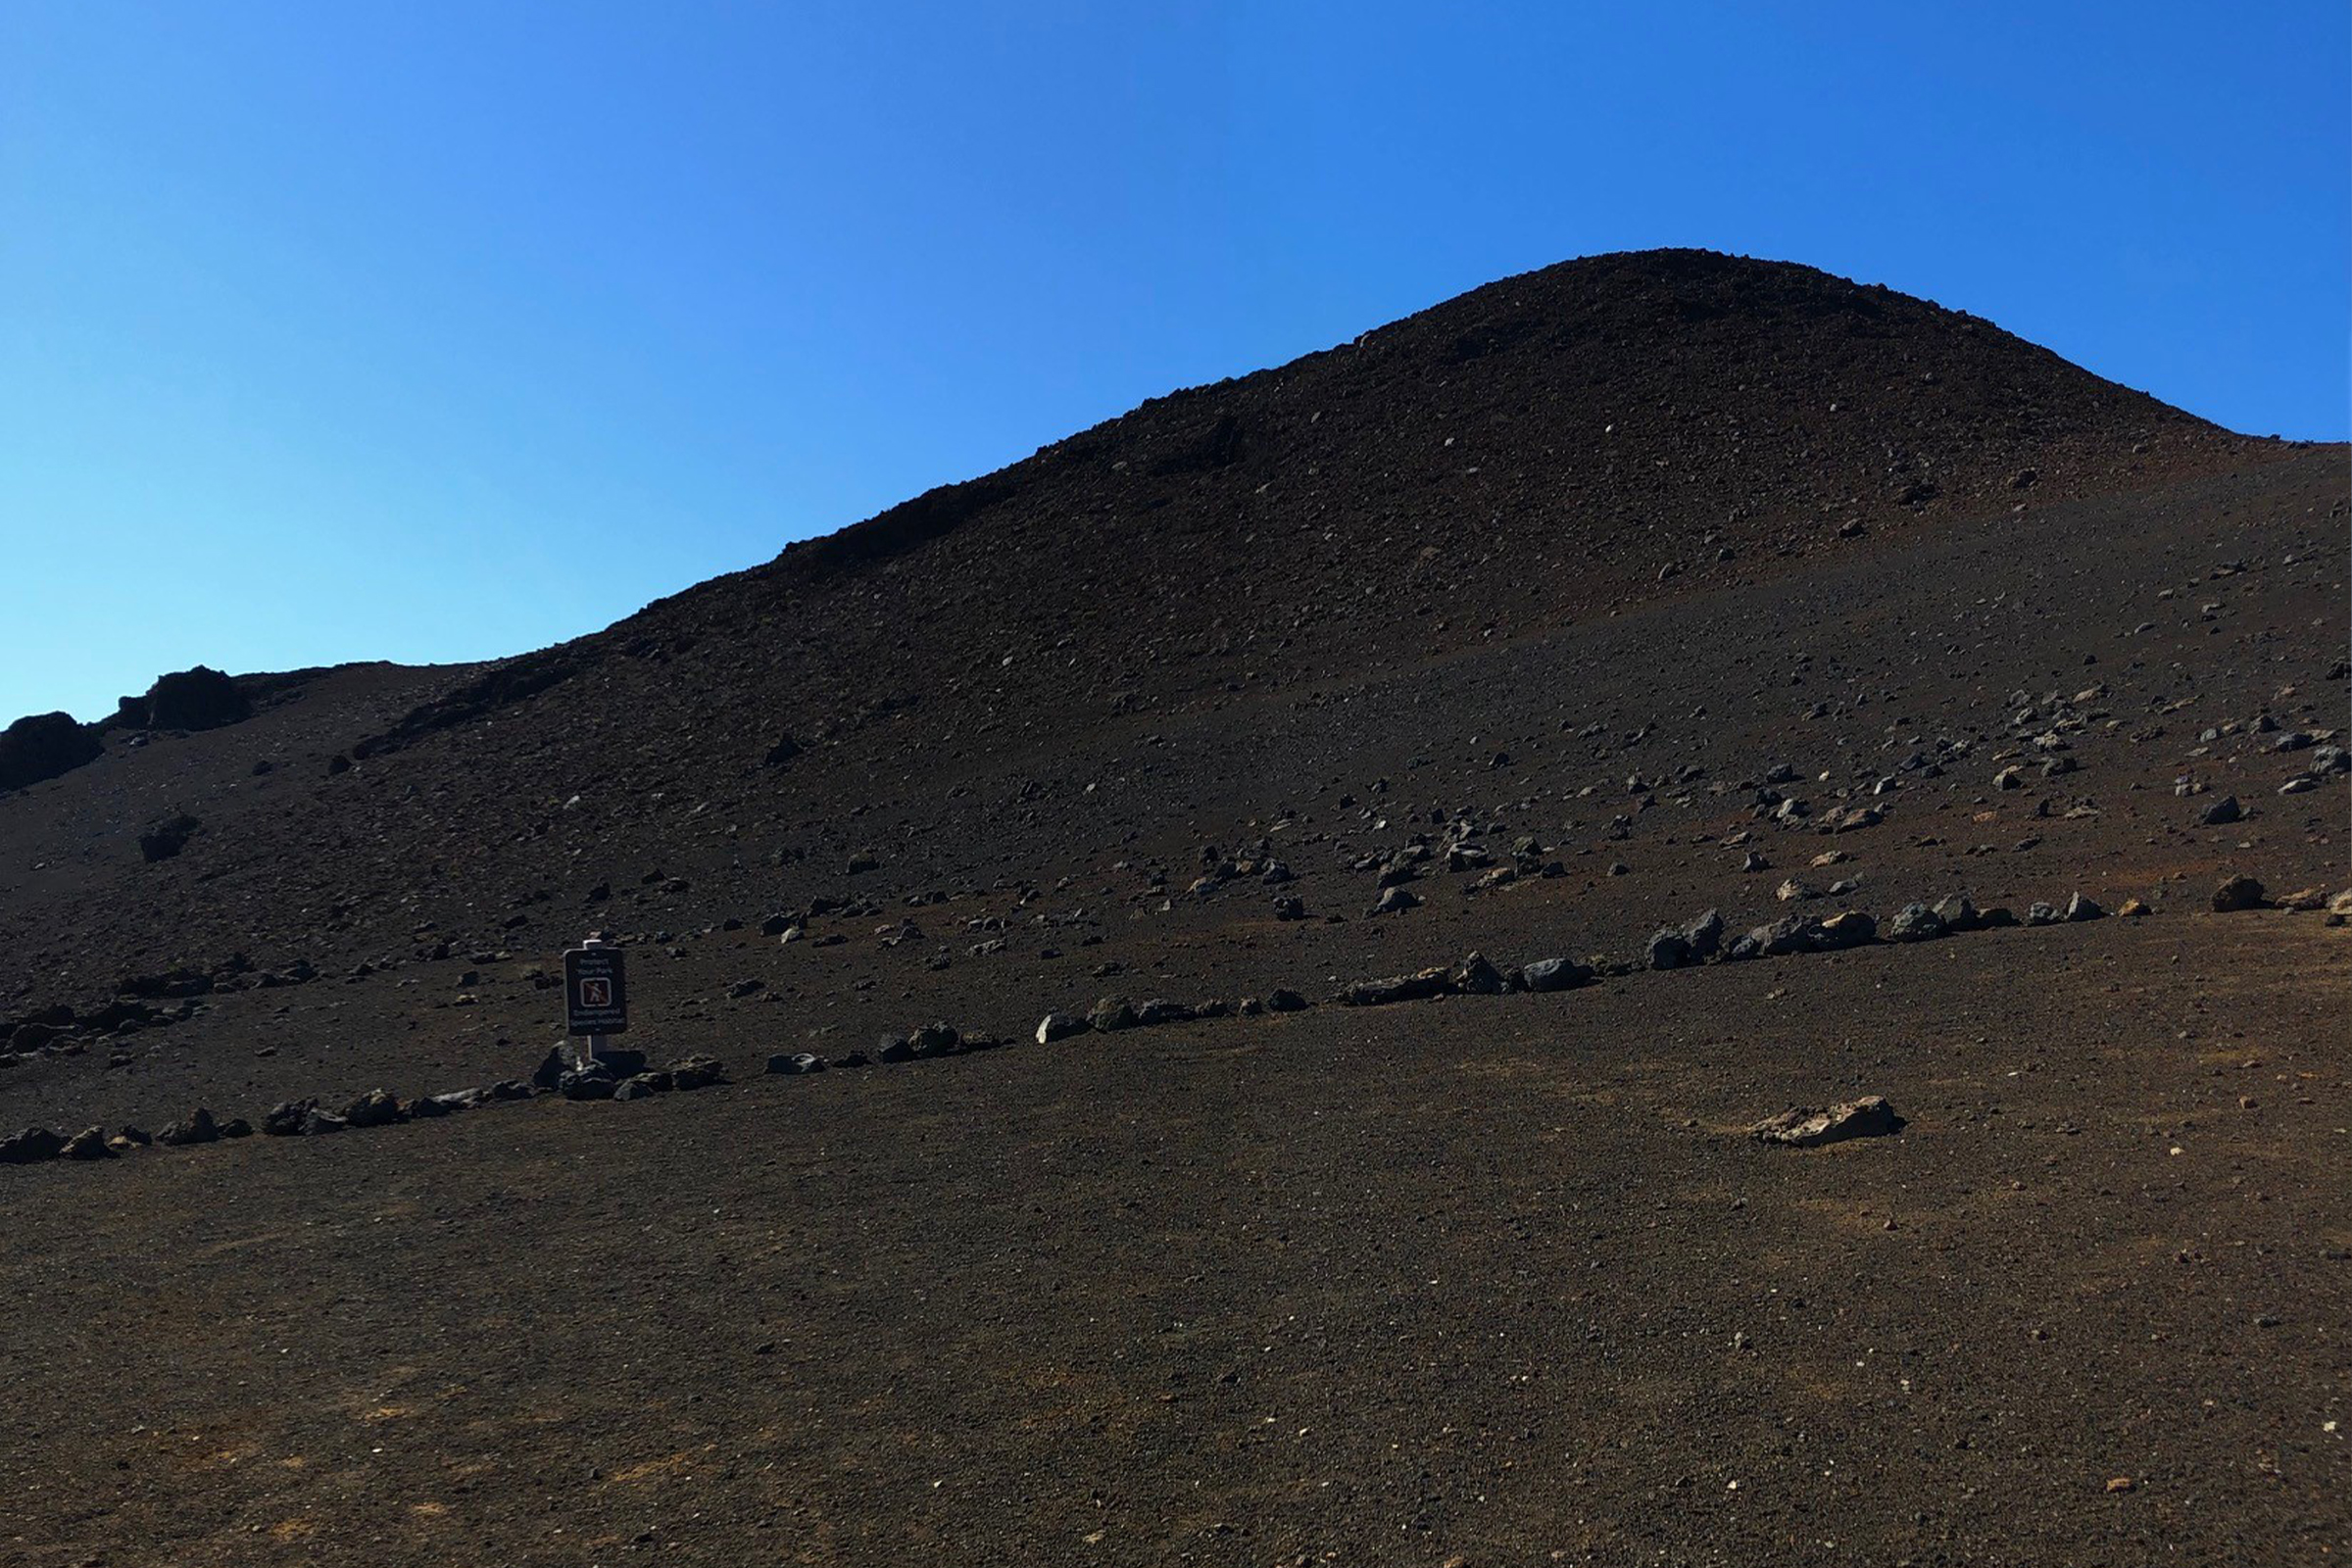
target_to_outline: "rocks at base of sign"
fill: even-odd
[[[222,1136],[210,1110],[199,1105],[186,1117],[168,1125],[157,1134],[157,1142],[172,1147],[186,1147],[213,1143]]]
[[[1801,1106],[1770,1116],[1750,1127],[1750,1136],[1759,1142],[1796,1148],[1811,1148],[1863,1137],[1888,1136],[1899,1132],[1906,1122],[1884,1098],[1876,1095],[1837,1104],[1821,1111]]]
[[[101,1127],[93,1126],[83,1129],[66,1140],[58,1152],[57,1158],[69,1160],[93,1160],[119,1157],[118,1152],[110,1146]]]
[[[2257,879],[2243,874],[2230,875],[2219,885],[2212,896],[2211,906],[2215,912],[2236,912],[2264,907],[2266,902],[2264,885]]]
[[[341,1113],[344,1123],[353,1128],[371,1128],[391,1125],[406,1119],[406,1114],[400,1101],[385,1090],[379,1088],[370,1091],[348,1104]]]
[[[1547,957],[1531,961],[1522,968],[1522,979],[1527,989],[1532,992],[1548,994],[1574,989],[1589,983],[1594,975],[1591,966],[1568,957]]]
[[[1888,943],[1906,943],[1935,940],[1946,936],[1949,929],[1941,916],[1924,903],[1914,902],[1903,906],[1889,921],[1884,937]]]
[[[569,1070],[573,1064],[569,1054],[564,1047],[553,1047],[532,1072],[529,1082],[534,1089],[544,1092],[552,1092],[557,1088],[564,1073]]]
[[[666,1092],[673,1086],[667,1074],[654,1072],[636,1074],[621,1080],[612,1086],[608,1098],[620,1102],[634,1101]]]
[[[618,1081],[614,1073],[603,1062],[598,1062],[564,1071],[557,1081],[556,1090],[564,1099],[580,1102],[612,1099]]]
[[[1034,1036],[1038,1044],[1050,1044],[1092,1031],[1092,1025],[1084,1018],[1057,1012],[1049,1012],[1039,1024]]]
[[[18,1133],[0,1141],[0,1164],[26,1164],[54,1159],[66,1141],[53,1131],[38,1127],[26,1127]]]
[[[788,1075],[806,1075],[825,1070],[827,1064],[823,1058],[810,1053],[794,1053],[769,1055],[764,1068],[769,1074]]]

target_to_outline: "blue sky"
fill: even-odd
[[[2346,436],[2352,27],[2343,2],[2207,5],[963,4],[361,0],[12,0],[0,18],[0,717],[60,707],[91,718],[167,668],[483,659],[562,640],[943,481],[988,470],[1159,392],[1281,362],[1501,275],[1592,252],[1679,243],[1802,261],[1977,312],[2097,371],[2246,431]]]

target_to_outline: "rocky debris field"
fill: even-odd
[[[0,1268],[40,1318],[10,1360],[0,1559],[31,1564],[683,1560],[1246,1562],[2328,1562],[2352,1550],[2347,1194],[2345,453],[2238,438],[2082,372],[1982,322],[1798,269],[1666,252],[1512,278],[1298,364],[1173,397],[563,647],[483,667],[171,675],[98,726],[25,720],[0,746]],[[632,1025],[589,1067],[560,1037],[561,952],[593,930],[629,954]]]

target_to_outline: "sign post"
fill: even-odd
[[[608,1035],[625,1032],[627,1023],[624,954],[606,945],[600,936],[592,935],[564,955],[564,987],[567,1035],[585,1038],[582,1065],[594,1064]]]

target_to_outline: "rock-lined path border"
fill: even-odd
[[[1328,1006],[1372,1007],[1460,996],[1542,994],[1577,990],[1604,978],[1880,946],[1902,946],[1984,930],[2085,923],[2110,916],[2101,906],[2077,891],[2062,905],[2034,903],[2022,918],[2002,907],[1980,909],[1962,894],[1905,906],[1884,924],[1857,908],[1823,917],[1790,914],[1727,941],[1721,914],[1710,909],[1684,926],[1653,932],[1639,959],[1543,957],[1506,968],[1474,952],[1455,964],[1344,984],[1328,998]],[[313,1099],[281,1102],[263,1113],[259,1127],[241,1116],[220,1120],[203,1106],[153,1135],[127,1125],[110,1137],[96,1125],[68,1136],[35,1126],[0,1140],[0,1164],[105,1160],[152,1147],[189,1147],[252,1136],[314,1137],[438,1118],[502,1103],[552,1096],[579,1102],[631,1101],[728,1083],[724,1063],[697,1054],[663,1067],[650,1067],[640,1053],[612,1051],[592,1064],[574,1061],[560,1047],[551,1050],[528,1081],[509,1080],[402,1101],[383,1088],[372,1089],[335,1110]],[[1033,1034],[1038,1044],[1191,1022],[1299,1011],[1316,1005],[1300,993],[1284,988],[1237,1003],[1102,998],[1084,1013],[1048,1011]],[[810,1053],[782,1053],[765,1059],[767,1075],[798,1076],[979,1054],[1015,1044],[936,1022],[882,1039],[872,1052],[855,1051],[830,1058]],[[2215,912],[2308,906],[2267,901],[2259,881],[2232,874],[2211,896]],[[2352,919],[2352,890],[2327,901],[2329,923]],[[2149,917],[2155,910],[2133,898],[2113,912],[2119,917]]]

